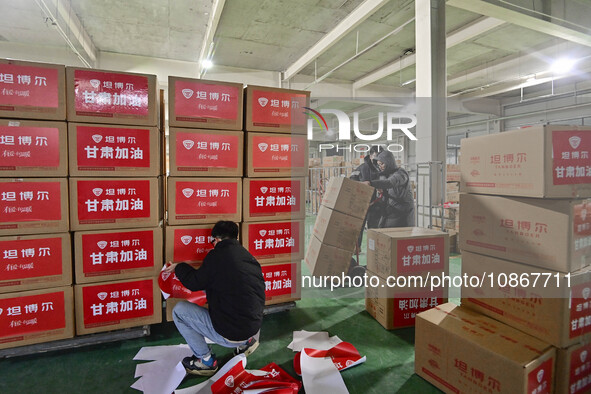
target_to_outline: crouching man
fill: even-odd
[[[229,348],[235,348],[234,353],[249,355],[260,345],[255,337],[261,328],[265,298],[265,285],[260,264],[238,241],[238,226],[232,221],[221,221],[215,224],[211,234],[214,248],[206,256],[201,267],[197,270],[185,263],[168,263],[165,270],[170,273],[174,272],[183,285],[191,291],[205,290],[209,309],[204,308],[186,301],[179,302],[172,311],[175,325],[193,352],[193,356],[184,358],[182,363],[188,373],[203,376],[212,376],[218,369],[218,362],[205,341],[206,337],[219,345]]]

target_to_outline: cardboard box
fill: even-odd
[[[511,198],[492,196],[466,194],[461,196],[462,215],[460,219],[460,226],[462,230],[460,247],[464,250],[488,255],[562,272],[573,271],[591,264],[591,215],[586,214],[591,211],[591,200],[552,200]]]
[[[423,273],[427,272],[440,271],[448,272],[449,256],[449,234],[436,230],[417,227],[403,228],[370,229],[367,233],[367,269],[382,277]]]
[[[71,286],[61,287],[12,293],[0,294],[0,310],[4,311],[0,316],[0,349],[4,349],[74,337],[73,295]]]
[[[166,306],[165,309],[166,321],[169,322],[173,322],[173,310],[177,303],[181,301],[181,299],[175,298],[167,298],[165,302]]]
[[[5,177],[64,177],[68,175],[67,127],[66,122],[36,121],[0,119],[0,167],[0,176]]]
[[[71,122],[102,123],[141,126],[158,126],[157,86],[157,80],[155,75],[142,74],[80,68],[66,67],[67,91],[67,119]]]
[[[580,343],[565,349],[557,349],[556,383],[555,394],[577,394],[588,393],[591,387],[591,344],[587,343]]]
[[[374,188],[365,184],[351,180],[345,177],[332,177],[329,182],[324,193],[321,204],[328,208],[359,218],[365,219],[366,214],[369,207]]]
[[[0,237],[0,256],[4,257],[0,261],[0,293],[12,292],[53,287],[72,285],[71,243],[69,233],[61,233],[59,234]]]
[[[165,251],[165,262],[171,261],[174,262],[184,262],[189,264],[196,268],[200,267],[205,257],[213,248],[211,241],[211,234],[214,224],[204,224],[202,225],[166,226]]]
[[[192,178],[168,177],[168,195],[167,199],[168,221],[169,225],[204,224],[225,220],[237,222],[241,220],[242,179],[238,178]]]
[[[162,306],[160,289],[154,277],[147,278],[79,285],[74,285],[75,295],[76,335],[82,335],[158,323],[162,322]]]
[[[265,222],[243,223],[241,231],[241,244],[262,264],[290,261],[299,263],[304,257],[304,235],[305,225],[303,220],[297,220],[293,221]]]
[[[169,126],[174,127],[202,128],[211,129],[241,130],[243,123],[243,84],[168,76]]]
[[[428,288],[421,288],[418,283],[409,283],[408,286],[401,287],[395,286],[390,287],[385,279],[367,270],[367,278],[373,277],[377,278],[377,287],[368,285],[366,288],[366,311],[387,330],[409,327],[414,327],[416,315],[421,312],[447,302],[447,293],[446,289],[438,288],[432,291]]]
[[[265,289],[266,300],[265,305],[270,305],[294,301],[301,299],[301,262],[288,261],[284,262],[269,264],[263,264],[261,267],[265,281]]]
[[[350,266],[353,254],[352,251],[343,250],[323,243],[317,238],[315,236],[311,236],[306,252],[304,260],[307,265],[310,272],[310,275],[315,276],[336,275],[347,274]]]
[[[491,393],[499,392],[524,393],[552,393],[554,382],[555,349],[546,343],[496,321],[464,308],[448,303],[423,312],[417,315],[415,327],[415,372],[441,390],[447,393]]]
[[[149,177],[160,175],[160,154],[159,145],[160,133],[156,127],[147,127],[93,124],[68,123],[69,140],[70,176],[93,176],[122,177],[126,176]]]
[[[459,192],[459,188],[460,186],[459,182],[447,182],[446,185],[446,190],[448,193],[453,192]]]
[[[457,173],[461,172],[461,168],[459,164],[446,164],[446,172],[453,172]]]
[[[239,177],[243,176],[243,157],[244,133],[240,131],[203,130],[170,128],[170,176],[216,176]]]
[[[65,66],[43,63],[36,63],[5,59],[0,59],[0,74],[4,75],[0,85],[0,117],[23,119],[66,120]]]
[[[309,107],[311,92],[250,85],[245,90],[246,101],[244,130],[251,132],[265,132],[282,133],[307,134],[307,118],[305,107]]]
[[[291,176],[295,177],[302,176],[307,176],[308,168],[307,162],[308,154],[308,142],[305,135],[294,135],[263,133],[252,133],[250,132],[246,134],[247,144],[247,155],[245,175],[249,177]]]
[[[564,198],[591,197],[591,171],[589,171],[589,153],[591,149],[591,128],[578,126],[551,126],[547,125],[473,138],[464,138],[461,142],[461,149],[464,159],[461,166],[462,180],[461,188],[462,192],[531,197]]]
[[[591,284],[591,267],[565,274],[464,251],[462,255],[462,270],[466,274],[485,278],[479,287],[465,286],[462,290],[462,304],[468,307],[554,345],[558,347],[567,347],[582,340],[591,338],[591,308],[588,301]]]
[[[100,282],[151,276],[156,276],[162,268],[162,247],[163,237],[161,228],[144,228],[128,230],[110,230],[79,232],[74,233],[75,253],[75,276],[77,284]]]
[[[340,167],[342,166],[344,161],[344,157],[342,156],[327,156],[322,159],[322,163],[323,167]]]
[[[262,179],[252,178],[244,178],[243,183],[243,221],[248,222],[278,220],[293,220],[304,219],[305,215],[305,178],[266,178]]]
[[[320,158],[309,158],[308,161],[308,165],[310,168],[315,167],[320,167],[322,164],[322,159]]]
[[[0,178],[0,220],[0,235],[33,234],[67,232],[69,228],[68,217],[68,182],[66,178]]]
[[[119,228],[155,227],[159,225],[160,218],[159,197],[159,178],[70,178],[70,221],[72,230],[76,231]]]
[[[318,211],[312,233],[323,243],[345,250],[353,252],[357,244],[364,220],[336,211],[321,205]]]

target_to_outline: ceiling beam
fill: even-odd
[[[449,34],[446,39],[446,47],[449,48],[472,39],[505,23],[506,22],[490,17],[482,17],[474,22],[455,31]],[[375,71],[364,76],[353,83],[353,88],[358,89],[397,72],[416,63],[416,58],[414,53],[386,65]]]
[[[505,21],[509,23],[542,33],[586,46],[591,46],[591,36],[588,32],[584,33],[573,29],[532,16],[483,0],[448,0],[447,5],[475,13],[492,17]]]
[[[303,55],[287,68],[284,72],[282,77],[284,81],[288,80],[298,73],[304,68],[318,57],[369,17],[390,0],[366,0],[354,10],[316,43]]]
[[[97,50],[92,40],[82,25],[71,6],[71,2],[67,0],[35,0],[47,18],[49,18],[56,28],[60,35],[85,66],[90,67],[97,67]],[[79,51],[72,39],[76,41],[82,48],[84,53]]]
[[[198,70],[199,68],[198,78],[202,78],[207,70],[203,65],[204,60],[208,59],[210,60],[213,55],[214,45],[213,40],[218,27],[222,12],[225,4],[225,0],[213,0],[212,4],[212,8],[210,12],[210,16],[205,34],[203,40],[198,60]]]

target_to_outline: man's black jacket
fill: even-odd
[[[234,239],[226,239],[217,243],[214,249],[207,254],[201,267],[197,270],[185,263],[178,264],[175,269],[175,274],[184,286],[193,291],[205,290],[214,329],[225,338],[234,341],[240,341],[248,339],[260,329],[262,322],[265,299],[265,284],[260,265],[252,255]]]

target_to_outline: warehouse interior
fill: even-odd
[[[0,0],[0,58],[81,68],[154,75],[161,95],[162,166],[172,160],[171,132],[183,131],[169,125],[169,76],[309,92],[309,107],[327,116],[326,128],[309,120],[313,133],[308,133],[304,198],[305,214],[302,244],[307,246],[315,236],[315,221],[321,214],[325,182],[336,177],[349,177],[367,153],[352,146],[369,142],[355,133],[345,144],[340,138],[337,118],[326,115],[335,110],[358,115],[361,133],[380,136],[370,143],[401,146],[394,154],[397,164],[409,173],[416,202],[416,226],[446,234],[446,269],[451,277],[463,275],[462,231],[458,225],[461,193],[489,194],[475,189],[459,189],[463,141],[518,129],[525,130],[564,125],[589,135],[591,96],[591,3],[581,0],[269,0],[257,1],[235,0]],[[591,392],[591,377],[567,382],[558,350],[574,346],[588,346],[590,335],[550,342],[545,336],[539,340],[556,347],[551,386],[518,386],[500,388],[492,377],[478,388],[460,387],[420,377],[415,368],[415,327],[392,329],[366,311],[366,289],[339,285],[335,292],[303,287],[299,296],[269,309],[263,320],[259,350],[248,358],[248,369],[259,369],[273,362],[295,378],[294,352],[287,348],[296,330],[324,331],[354,345],[365,362],[340,374],[349,393],[530,392]],[[20,353],[0,341],[0,393],[43,392],[138,392],[131,387],[137,380],[135,355],[141,348],[185,343],[164,308],[160,322],[137,330],[136,338],[112,335],[90,344],[61,342],[59,347],[43,346]],[[586,238],[563,254],[571,259],[539,266],[560,277],[591,265],[590,227],[586,207],[591,208],[588,153],[585,185],[563,193],[547,187],[540,195],[496,192],[490,194],[520,198],[540,197],[538,217],[565,212],[571,201],[583,221],[572,219]],[[400,117],[415,115],[414,140],[398,130],[389,139],[382,131],[383,114],[393,111]],[[369,235],[367,231],[351,263],[369,267]],[[459,306],[462,295],[458,286],[449,285],[446,300]],[[301,275],[314,274],[302,256],[286,259],[301,266]],[[183,390],[208,379],[188,375],[178,387]],[[218,347],[214,350],[222,364],[232,359],[232,350]],[[157,174],[161,195],[166,183],[166,169]],[[447,369],[457,369],[466,364],[457,358],[448,361]],[[462,376],[470,382],[480,378],[468,370]],[[545,153],[552,151],[542,132],[541,143]],[[166,218],[155,226],[166,233]],[[536,364],[551,352],[544,347]],[[501,254],[493,257],[524,263]],[[542,158],[539,168],[551,168]],[[549,318],[549,328],[560,318]],[[468,251],[485,255],[484,249]],[[529,374],[534,367],[524,364]]]

